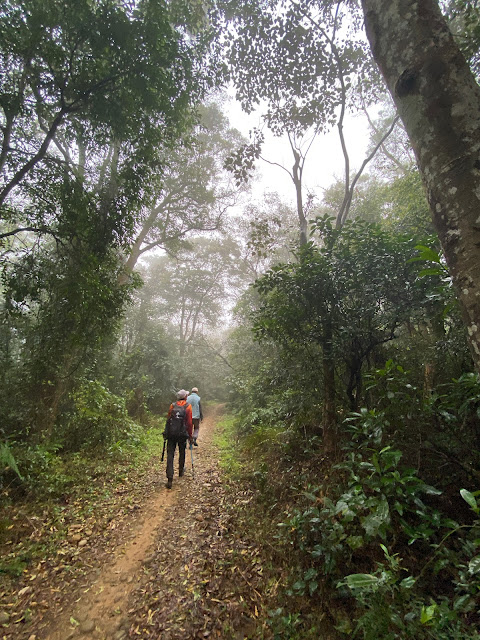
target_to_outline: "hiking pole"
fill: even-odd
[[[191,441],[190,444],[191,459],[192,469],[192,476],[194,479],[194,469],[193,452],[193,446]]]

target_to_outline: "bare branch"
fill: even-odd
[[[259,156],[261,160],[262,160],[268,164],[274,166],[276,166],[284,170],[289,176],[293,181],[293,176],[291,172],[289,170],[279,163],[272,161],[267,160],[267,159],[262,156]]]
[[[383,154],[399,169],[404,173],[407,173],[409,167],[405,165],[392,154],[387,148],[383,142],[380,148]],[[380,133],[379,129],[375,126],[365,105],[362,100],[362,109],[367,119],[368,123],[372,130],[378,136]]]
[[[0,240],[9,237],[14,236],[20,233],[25,232],[32,232],[37,233],[41,235],[50,235],[58,240],[57,235],[51,230],[45,227],[21,227],[23,228],[18,228],[11,231],[7,232],[0,233]]]
[[[396,125],[399,119],[398,113],[393,120],[389,128],[368,156],[364,160],[360,168],[353,179],[349,190],[348,197],[342,204],[337,217],[337,228],[341,227],[345,222],[349,212],[353,196],[354,189],[366,166],[373,158],[376,154],[378,150],[392,132]]]
[[[18,185],[25,175],[40,161],[44,158],[50,144],[53,139],[58,128],[62,122],[65,116],[68,112],[68,108],[62,107],[53,120],[48,132],[36,154],[19,169],[13,177],[0,192],[0,205],[2,205],[7,197],[14,187]]]

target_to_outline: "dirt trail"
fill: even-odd
[[[175,477],[172,491],[165,488],[165,463],[158,469],[159,479],[158,492],[137,510],[124,544],[116,549],[108,564],[101,567],[92,567],[92,574],[97,576],[79,592],[74,605],[58,615],[53,625],[37,634],[34,640],[73,640],[77,638],[102,640],[108,638],[120,640],[129,636],[134,620],[135,608],[130,601],[133,592],[141,587],[150,564],[156,560],[157,554],[166,554],[170,552],[168,532],[173,521],[177,523],[179,518],[188,518],[188,524],[202,520],[202,516],[196,515],[197,520],[192,520],[192,510],[184,508],[187,503],[195,504],[196,487],[201,486],[208,491],[213,472],[217,477],[216,461],[217,457],[213,450],[212,437],[217,416],[214,414],[206,417],[201,426],[199,447],[194,448],[194,474],[193,478],[190,453],[187,448],[186,473],[183,478]],[[144,623],[151,626],[152,616],[151,611]],[[135,637],[142,637],[142,633],[137,631]],[[159,545],[159,533],[163,533]]]

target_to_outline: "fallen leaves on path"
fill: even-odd
[[[232,508],[232,494],[227,491],[218,465],[218,453],[211,441],[211,432],[206,433],[204,428],[201,445],[196,453],[195,479],[190,475],[173,481],[178,498],[166,511],[164,520],[158,532],[154,552],[146,559],[142,583],[135,595],[129,614],[131,618],[130,637],[170,640],[205,638],[240,639],[258,637],[262,627],[258,620],[262,607],[263,569],[260,550],[239,538],[235,533],[234,512]]]
[[[87,500],[75,500],[59,513],[28,514],[32,523],[29,544],[38,544],[38,561],[29,561],[17,580],[10,580],[0,594],[0,639],[5,640],[92,638],[121,640],[131,638],[173,640],[201,638],[243,639],[269,636],[264,627],[263,593],[272,589],[265,579],[261,549],[241,538],[235,530],[235,504],[246,505],[250,499],[248,492],[228,493],[218,466],[218,453],[212,441],[215,419],[202,423],[200,446],[195,449],[195,479],[190,468],[190,455],[187,451],[187,474],[182,478],[175,478],[171,493],[164,487],[164,469],[156,460],[144,474],[131,473],[111,488],[110,497],[94,509],[89,509]],[[139,517],[149,513],[155,530],[153,544],[140,559],[134,558],[131,550],[143,533]],[[125,553],[122,575],[111,579],[109,584],[98,585],[99,575],[110,576],[121,553]],[[169,498],[156,516],[151,514],[151,504],[158,504],[162,495]],[[12,547],[12,553],[18,554],[24,541],[20,536]],[[130,551],[122,546],[127,539],[131,540]],[[43,558],[40,547],[43,543],[46,552]]]
[[[159,488],[158,470],[161,463],[157,457],[152,459],[148,469],[130,470],[128,477],[121,465],[106,479],[100,478],[89,486],[85,493],[59,503],[51,502],[39,505],[27,502],[21,505],[13,504],[3,509],[2,518],[11,523],[3,534],[0,546],[3,571],[0,576],[0,638],[10,640],[26,640],[33,634],[40,640],[49,638],[42,633],[43,626],[70,607],[80,593],[89,588],[100,567],[108,561],[138,516],[136,505],[148,500]],[[128,492],[122,489],[126,486],[130,487]]]

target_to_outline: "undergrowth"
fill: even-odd
[[[2,475],[3,484],[1,488],[0,501],[3,516],[0,520],[0,582],[5,586],[11,580],[19,577],[36,563],[55,556],[68,539],[71,525],[89,528],[103,527],[119,511],[127,513],[134,498],[123,493],[122,486],[131,481],[136,491],[142,491],[141,478],[146,474],[153,457],[160,456],[162,443],[161,429],[153,427],[148,429],[138,428],[138,436],[134,442],[122,441],[109,448],[96,450],[88,449],[73,453],[64,453],[53,445],[12,446],[12,451],[18,473],[5,468]]]
[[[480,584],[480,492],[457,487],[454,519],[451,515],[454,492],[450,491],[446,502],[440,490],[425,483],[413,468],[404,463],[401,451],[383,443],[383,416],[361,411],[343,425],[350,432],[340,461],[328,460],[316,439],[305,439],[276,425],[260,424],[245,430],[245,418],[236,422],[230,417],[224,426],[222,455],[228,469],[232,456],[235,461],[233,479],[251,492],[252,499],[238,515],[240,526],[256,539],[258,545],[268,548],[271,565],[282,572],[281,587],[274,598],[280,606],[272,607],[271,630],[281,619],[290,630],[277,633],[276,637],[306,638],[318,631],[319,625],[335,627],[336,637],[370,640],[430,639],[443,640],[478,640]]]
[[[221,467],[227,477],[232,479],[238,476],[241,469],[240,459],[238,453],[238,436],[235,424],[235,417],[229,414],[225,414],[217,425],[217,428],[214,435],[214,443],[218,446],[221,453],[219,461]]]
[[[290,592],[292,570],[295,566],[292,545],[282,543],[278,537],[278,525],[279,515],[288,502],[286,496],[290,489],[284,486],[282,472],[276,457],[281,450],[289,449],[282,438],[284,434],[275,427],[252,433],[245,439],[238,435],[238,419],[227,413],[218,424],[215,434],[215,442],[220,451],[220,461],[231,497],[229,506],[235,526],[233,534],[258,549],[263,559],[263,580],[262,593],[264,605],[258,617],[262,618],[263,632],[254,638],[281,640],[315,640],[319,638],[333,640],[337,635],[324,610],[322,597],[317,594],[314,607],[309,594]]]

